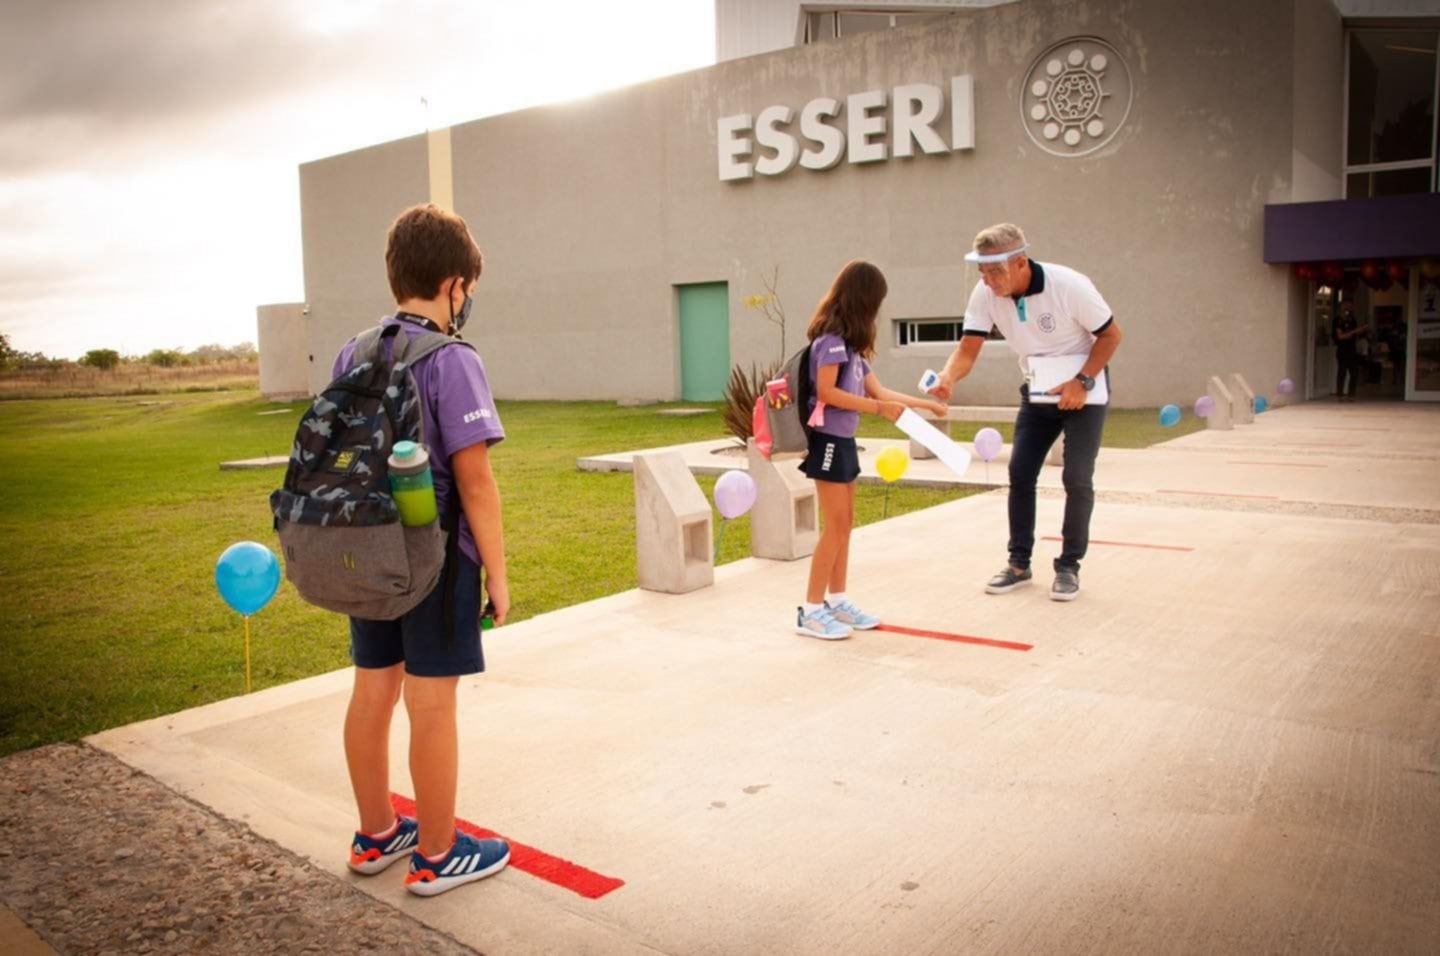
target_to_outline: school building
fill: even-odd
[[[1239,371],[1263,394],[1286,376],[1298,383],[1297,397],[1329,398],[1336,387],[1329,317],[1346,300],[1369,325],[1361,398],[1440,400],[1440,225],[1436,123],[1439,17],[1426,0],[1206,0],[1185,3],[1066,0],[887,3],[717,0],[717,64],[573,102],[494,116],[308,163],[300,168],[306,302],[260,309],[261,388],[272,395],[315,392],[327,383],[332,359],[344,340],[393,308],[383,269],[384,230],[401,208],[430,199],[467,218],[488,261],[466,337],[477,344],[501,399],[718,399],[734,365],[771,364],[801,345],[811,312],[841,264],[858,256],[878,263],[890,280],[873,367],[886,384],[911,391],[925,367],[938,368],[955,344],[976,271],[961,261],[978,229],[1002,220],[1023,226],[1035,259],[1063,263],[1092,276],[1126,335],[1111,371],[1116,405],[1187,404],[1203,392],[1207,375]],[[1006,344],[992,340],[953,402],[1014,405],[1021,376]],[[784,335],[755,302],[772,290],[785,314]]]

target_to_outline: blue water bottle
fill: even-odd
[[[437,520],[437,508],[432,475],[427,452],[423,446],[411,441],[396,442],[387,461],[391,488],[403,526],[422,526]]]

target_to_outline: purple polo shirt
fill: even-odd
[[[493,446],[505,436],[479,353],[464,347],[445,347],[424,358],[411,369],[422,398],[421,409],[425,441],[430,460],[440,517],[443,522],[453,479],[451,459],[455,453],[480,442]],[[468,557],[482,564],[470,526],[462,510],[459,523],[459,546]],[[333,377],[338,377],[352,367],[355,342],[352,338],[341,350],[334,363]],[[380,321],[382,326],[401,324],[403,333],[414,337],[424,330],[419,325],[387,316]]]
[[[837,377],[837,385],[843,391],[861,397],[865,395],[864,380],[871,369],[864,358],[854,354],[841,337],[832,333],[825,333],[813,340],[810,353],[811,383],[818,383],[818,372],[821,367],[849,362],[848,367],[840,370]],[[824,426],[815,430],[837,437],[854,437],[858,427],[860,412],[827,405],[824,412]],[[813,410],[818,399],[818,386],[810,397],[807,413]]]

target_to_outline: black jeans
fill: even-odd
[[[1340,349],[1336,352],[1337,366],[1336,395],[1354,397],[1356,393],[1360,371],[1360,358],[1357,352]]]
[[[1063,411],[1055,404],[1031,404],[1022,385],[1022,405],[1016,421],[1009,473],[1009,558],[1011,567],[1029,569],[1035,538],[1036,482],[1045,458],[1056,439],[1063,433],[1065,438],[1062,478],[1066,493],[1061,554],[1054,562],[1054,569],[1077,572],[1088,548],[1090,520],[1094,505],[1093,473],[1107,411],[1106,405],[1087,405],[1079,410]]]

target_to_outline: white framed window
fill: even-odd
[[[964,316],[894,320],[895,334],[895,344],[900,347],[923,345],[953,345],[959,342],[963,336]],[[997,328],[992,330],[986,341],[998,341],[1004,339]]]

